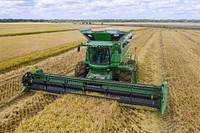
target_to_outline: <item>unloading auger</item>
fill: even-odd
[[[137,54],[134,55],[134,60],[132,60],[132,55],[129,50],[131,44],[128,40],[132,38],[132,34],[131,31],[127,32],[116,30],[94,31],[90,29],[82,29],[81,32],[88,40],[87,43],[78,46],[78,51],[80,51],[80,46],[84,46],[87,48],[85,61],[81,61],[76,65],[75,72],[75,77],[60,75],[43,73],[43,70],[38,68],[33,72],[27,72],[22,78],[22,82],[24,86],[22,90],[23,93],[32,90],[41,91],[45,91],[58,94],[64,94],[68,93],[77,94],[87,95],[86,92],[96,92],[103,95],[97,97],[102,97],[117,100],[122,103],[129,104],[145,106],[156,108],[158,108],[163,115],[166,108],[168,92],[168,83],[164,80],[160,86],[155,85],[137,84],[138,77],[137,72]],[[92,96],[92,93],[88,94]]]

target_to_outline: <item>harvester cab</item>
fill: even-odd
[[[75,77],[66,76],[62,75],[52,74],[43,73],[42,69],[37,69],[33,72],[28,72],[22,76],[22,81],[23,85],[22,94],[31,90],[38,91],[45,91],[58,94],[64,94],[68,93],[86,95],[92,96],[92,93],[87,94],[86,92],[96,92],[100,94],[100,95],[96,97],[102,97],[117,100],[120,102],[127,104],[136,105],[147,106],[159,109],[162,114],[163,114],[166,108],[167,99],[168,93],[168,85],[167,81],[163,81],[160,86],[156,85],[137,84],[138,77],[137,72],[138,66],[137,62],[137,58],[136,51],[133,58],[129,48],[133,44],[128,41],[132,38],[132,31],[127,32],[116,30],[93,31],[90,29],[83,29],[79,31],[86,37],[88,41],[86,43],[79,45],[77,50],[80,51],[80,47],[86,47],[86,51],[85,60],[78,62],[75,68]]]
[[[102,79],[107,80],[124,81],[137,83],[137,59],[136,53],[133,61],[132,59],[132,55],[130,51],[129,52],[129,48],[131,44],[129,41],[132,37],[132,35],[131,31],[127,32],[116,30],[94,31],[90,29],[84,29],[80,32],[88,39],[87,43],[83,44],[82,44],[78,47],[78,51],[80,50],[80,46],[85,46],[87,47],[86,52],[86,56],[85,61],[79,62],[76,67],[75,72],[75,76],[78,77],[84,77],[92,79]]]

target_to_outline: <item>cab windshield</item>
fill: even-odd
[[[109,65],[110,59],[110,52],[109,48],[104,46],[105,47],[90,47],[89,50],[90,63],[96,65]]]

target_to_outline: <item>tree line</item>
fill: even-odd
[[[154,19],[101,19],[97,20],[87,19],[81,20],[65,19],[0,19],[0,23],[6,23],[11,22],[9,23],[16,22],[40,22],[57,23],[70,22],[75,23],[79,23],[90,22],[90,24],[93,22],[200,22],[200,20],[196,19],[189,20],[187,19],[180,19],[176,20],[172,19],[162,19],[158,20]]]

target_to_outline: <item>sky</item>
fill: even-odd
[[[15,19],[200,19],[200,0],[0,0],[0,19],[12,18]]]

